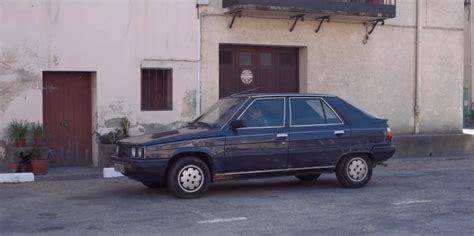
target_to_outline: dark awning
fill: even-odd
[[[305,18],[312,17],[317,18],[319,17],[330,16],[331,20],[338,21],[363,22],[382,20],[390,18],[395,18],[396,14],[396,0],[223,0],[223,8],[226,8],[226,13],[231,14],[238,12],[242,15],[255,16],[264,16],[282,18],[288,18],[304,14]]]

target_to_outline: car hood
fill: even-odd
[[[200,139],[216,137],[222,134],[222,130],[216,130],[198,127],[186,127],[182,128],[168,131],[166,131],[126,138],[119,141],[118,144],[146,146],[169,143],[172,142],[178,142],[190,140],[195,139]]]

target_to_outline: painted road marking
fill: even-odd
[[[245,217],[237,217],[235,218],[224,218],[226,219],[219,218],[210,220],[198,221],[196,222],[199,224],[214,223],[231,222],[236,221],[240,221],[247,220],[247,218]]]
[[[396,202],[392,204],[395,205],[405,205],[414,204],[425,203],[429,203],[432,201],[430,200],[404,200],[406,201]]]

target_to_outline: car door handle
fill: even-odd
[[[335,133],[334,134],[339,136],[345,134],[345,131],[343,130],[337,130],[333,132]]]
[[[286,133],[279,133],[275,136],[279,139],[284,139],[288,138],[288,134]]]

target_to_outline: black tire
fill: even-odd
[[[305,175],[296,175],[295,177],[300,180],[304,182],[314,181],[315,180],[321,176],[321,174],[307,174]]]
[[[372,170],[373,168],[371,159],[367,155],[363,154],[354,154],[342,158],[339,162],[336,168],[336,175],[339,182],[343,187],[348,188],[359,188],[365,186],[370,180],[372,176]]]
[[[166,187],[166,184],[163,182],[142,182],[142,184],[149,188],[162,188]]]
[[[211,174],[209,168],[206,163],[199,159],[194,157],[185,157],[181,158],[172,164],[168,172],[167,179],[167,184],[168,188],[172,194],[179,198],[190,199],[194,198],[198,198],[204,195],[208,188],[210,183],[211,178]]]

